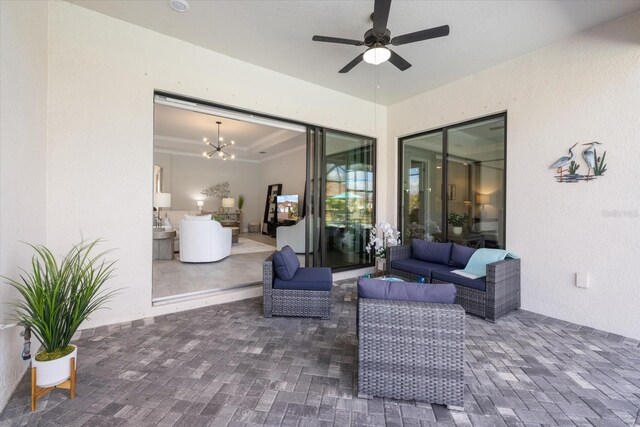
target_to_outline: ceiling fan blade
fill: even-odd
[[[358,46],[360,46],[364,44],[364,42],[357,40],[348,39],[331,37],[314,35],[312,38],[313,41],[324,42],[343,44]]]
[[[399,36],[393,38],[390,43],[395,46],[426,40],[445,36],[449,35],[449,30],[450,30],[448,25],[444,25],[442,26],[436,27],[407,34]]]
[[[396,53],[390,50],[391,54],[389,61],[390,62],[395,66],[402,71],[404,71],[412,66],[412,65],[399,55]]]
[[[384,34],[387,26],[389,15],[391,0],[375,0],[374,10],[373,17],[373,34]]]
[[[362,53],[355,58],[338,72],[341,73],[346,73],[348,72],[357,65],[363,60],[364,53]]]

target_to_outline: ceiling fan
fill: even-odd
[[[314,41],[343,44],[358,46],[368,46],[367,50],[359,55],[339,71],[339,73],[347,73],[362,61],[377,65],[389,60],[395,66],[403,72],[412,65],[399,55],[386,47],[389,44],[396,46],[446,36],[449,34],[449,26],[445,25],[415,32],[391,38],[391,32],[386,28],[389,15],[391,0],[375,0],[374,11],[371,16],[373,23],[373,28],[367,31],[364,35],[364,41],[315,35],[312,39]]]

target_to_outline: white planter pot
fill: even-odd
[[[71,375],[70,362],[70,358],[75,358],[77,368],[77,347],[74,345],[74,350],[69,354],[61,358],[49,361],[37,361],[34,356],[32,360],[32,367],[36,369],[36,385],[39,387],[51,387],[60,384],[69,379]]]
[[[386,269],[386,258],[376,257],[376,270],[379,271],[385,271]]]
[[[453,232],[455,235],[459,235],[462,234],[462,227],[458,227],[454,226],[453,228]]]

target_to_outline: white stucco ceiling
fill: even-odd
[[[173,12],[167,0],[68,0],[73,3],[96,11],[251,63],[354,96],[387,105],[400,101],[468,75],[473,74],[571,35],[640,9],[640,0],[608,0],[466,1],[418,1],[396,0],[392,2],[388,28],[394,36],[445,24],[451,26],[451,34],[447,37],[392,48],[414,66],[402,73],[389,63],[375,66],[363,62],[347,74],[337,74],[340,69],[366,48],[315,42],[311,40],[313,34],[358,39],[372,26],[369,17],[373,9],[373,0],[310,1],[215,1],[189,0],[190,10],[185,13]]]

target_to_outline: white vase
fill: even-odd
[[[453,232],[455,235],[459,235],[462,234],[462,227],[458,226],[454,226],[453,228]]]
[[[376,257],[376,271],[380,271],[384,272],[386,267],[386,258]]]
[[[32,360],[32,367],[36,369],[36,385],[39,387],[52,387],[62,383],[69,379],[71,375],[70,362],[71,358],[75,358],[75,363],[77,368],[77,347],[73,346],[74,350],[69,354],[61,358],[49,361],[37,361],[34,356]]]

